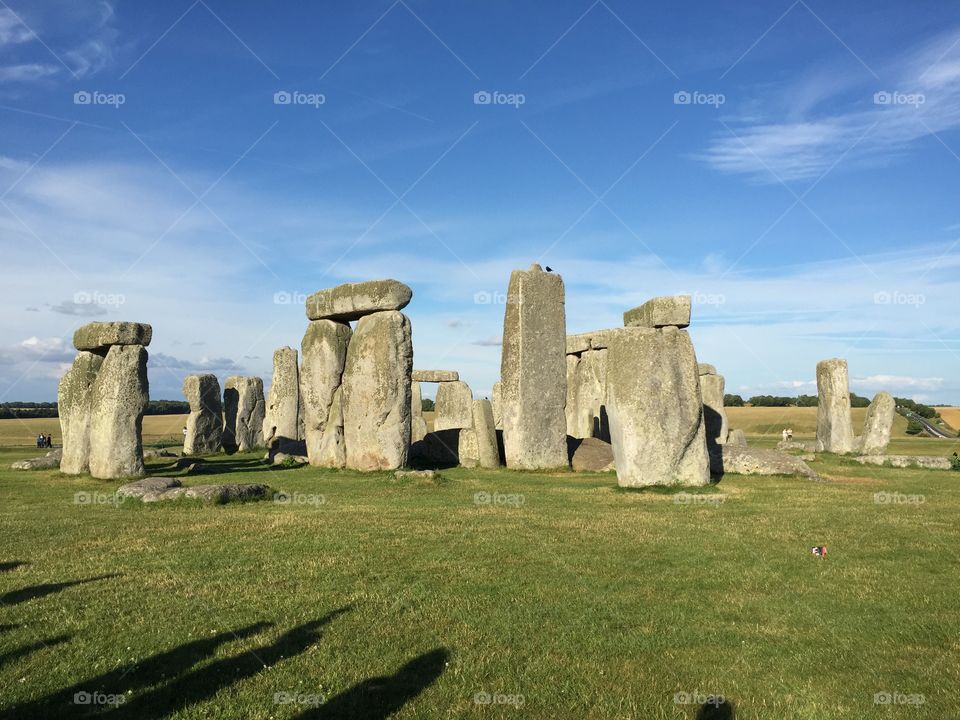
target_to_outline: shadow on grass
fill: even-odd
[[[694,720],[734,720],[735,715],[733,705],[728,701],[725,700],[719,703],[706,703],[699,708]]]
[[[0,655],[0,668],[11,662],[18,660],[39,650],[46,648],[51,648],[55,646],[68,641],[71,637],[70,635],[62,635],[43,641],[39,641],[13,650]]]
[[[19,567],[29,564],[28,562],[24,561],[10,561],[8,562],[0,562],[0,572],[6,572],[11,571]]]
[[[83,579],[58,583],[49,583],[27,587],[9,592],[0,597],[0,605],[12,605],[17,604],[56,593],[68,588],[88,583],[116,577],[121,573],[112,573]]]
[[[406,703],[420,694],[437,680],[444,670],[450,653],[444,648],[436,648],[409,661],[392,675],[370,678],[335,696],[321,706],[296,716],[294,720],[344,719],[357,720],[383,720],[396,712]]]
[[[186,457],[188,458],[177,458],[175,462],[162,464],[150,468],[152,472],[170,476],[186,476],[215,475],[231,473],[274,472],[296,469],[303,466],[299,464],[285,465],[274,465],[268,464],[259,458],[220,460]],[[189,465],[194,465],[193,469],[188,471]]]
[[[7,632],[21,627],[20,625],[14,624],[0,624],[0,633]]]

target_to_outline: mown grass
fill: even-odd
[[[107,717],[202,718],[383,717],[392,710],[401,718],[693,718],[698,707],[674,702],[675,693],[724,695],[741,719],[952,718],[960,671],[959,473],[869,468],[829,455],[814,463],[826,480],[732,477],[698,494],[619,491],[612,474],[536,473],[458,469],[443,471],[443,480],[394,481],[391,475],[298,469],[268,470],[252,455],[208,459],[214,471],[183,482],[265,482],[289,495],[290,501],[206,507],[192,503],[149,505],[107,502],[118,483],[68,478],[54,471],[0,472],[3,554],[0,563],[0,717],[72,717],[105,709],[72,704],[76,691],[122,694],[127,700]],[[877,706],[875,692],[923,695],[923,705]],[[319,708],[274,703],[281,691],[322,703]],[[476,704],[484,691],[516,705]],[[31,451],[0,451],[3,467]],[[876,503],[875,492],[901,493],[894,502]],[[813,545],[827,545],[827,559],[812,557]],[[170,465],[153,461],[151,472],[166,473]]]

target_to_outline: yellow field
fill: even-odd
[[[58,418],[26,419],[0,419],[0,446],[33,446],[37,435],[41,432],[52,435],[53,445],[60,445],[61,439],[59,422]],[[143,440],[146,445],[168,440],[175,444],[183,443],[182,429],[186,422],[186,415],[161,415],[157,416],[146,416],[143,421]]]
[[[948,425],[956,431],[960,431],[960,408],[956,407],[935,407],[937,411]]]
[[[775,435],[779,436],[784,428],[792,428],[795,437],[812,438],[816,436],[816,407],[788,407],[784,408],[762,407],[736,407],[726,409],[730,429],[741,429],[749,436]],[[867,408],[852,408],[852,417],[855,434],[860,435]],[[908,437],[905,432],[907,425],[906,419],[899,415],[895,415],[892,437]]]

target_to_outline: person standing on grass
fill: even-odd
[[[44,441],[44,435],[41,433],[37,436],[36,441],[36,447],[39,448],[43,447]]]

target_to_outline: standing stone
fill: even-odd
[[[282,451],[295,450],[300,438],[299,375],[296,350],[289,347],[283,347],[276,350],[273,357],[273,375],[266,407],[262,434],[264,443],[267,447]]]
[[[747,441],[745,433],[742,429],[734,429],[729,432],[726,444],[728,445],[743,446],[747,446]]]
[[[533,264],[528,271],[516,270],[511,274],[505,312],[501,369],[501,410],[505,453],[508,467],[522,469],[547,469],[567,466],[565,401],[566,397],[566,375],[565,358],[566,340],[563,280],[558,274],[543,272],[539,265]]]
[[[340,388],[350,340],[353,334],[349,324],[328,320],[316,320],[309,323],[301,345],[300,389],[301,413],[305,428],[306,452],[311,465],[320,467],[343,468],[346,462],[346,452],[343,434],[341,395],[336,392]]]
[[[397,469],[406,464],[410,445],[412,348],[411,326],[408,317],[397,311],[383,311],[360,318],[348,347],[342,385],[342,401],[347,467],[363,471]]]
[[[501,412],[502,390],[501,382],[499,380],[493,384],[491,402],[493,410],[495,427],[498,430],[502,430],[502,416]]]
[[[605,404],[606,369],[607,349],[585,351],[580,355],[567,355],[567,435],[578,438],[596,437],[609,442],[609,429]]]
[[[114,345],[106,354],[91,391],[90,451],[89,464],[91,476],[100,479],[109,479],[142,476],[144,472],[142,441],[142,418],[148,402],[149,390],[147,375],[147,351],[142,345]]]
[[[472,393],[468,385],[460,380],[453,382],[442,382],[438,384],[435,402],[434,431],[451,429],[468,428],[473,426]]]
[[[717,374],[712,365],[699,364],[699,377],[706,427],[706,434],[708,446],[721,445],[726,443],[729,431],[728,422],[724,406],[725,380],[723,376]]]
[[[476,431],[471,427],[458,430],[458,461],[459,465],[469,468],[477,467],[479,464],[479,443]]]
[[[63,448],[59,469],[66,474],[80,474],[89,470],[90,441],[89,433],[92,409],[92,391],[95,380],[104,360],[104,354],[85,351],[80,351],[74,359],[72,367],[60,380],[58,388],[58,410]]]
[[[625,328],[611,338],[607,361],[607,407],[619,486],[630,487],[657,485],[707,485],[711,480],[696,359],[692,343],[686,331],[668,327],[662,330],[642,328]]]
[[[216,376],[211,374],[188,375],[183,382],[182,390],[190,406],[190,412],[187,419],[187,433],[184,439],[184,455],[215,453],[220,450],[222,441],[223,421],[220,386]]]
[[[418,442],[424,439],[427,433],[427,427],[422,408],[422,395],[420,382],[416,381],[411,381],[411,444]]]
[[[265,402],[262,379],[258,377],[231,376],[227,378],[224,388],[224,409],[225,423],[223,435],[223,447],[229,452],[243,452],[263,446],[263,424],[265,413]]]
[[[308,297],[306,301],[306,311],[308,319],[313,320],[326,319],[344,321],[352,321],[376,312],[403,309],[412,299],[412,291],[407,285],[391,279],[342,284],[333,288],[321,290]]]
[[[473,431],[477,446],[477,458],[479,466],[483,468],[498,468],[500,464],[499,459],[499,454],[491,400],[480,399],[473,401]]]
[[[822,361],[817,364],[816,376],[818,391],[817,430],[817,450],[843,454],[852,452],[855,447],[848,382],[848,368],[846,360],[836,358]]]
[[[889,393],[882,391],[877,393],[867,409],[860,449],[861,454],[868,455],[885,454],[889,443],[896,410],[896,401]]]

